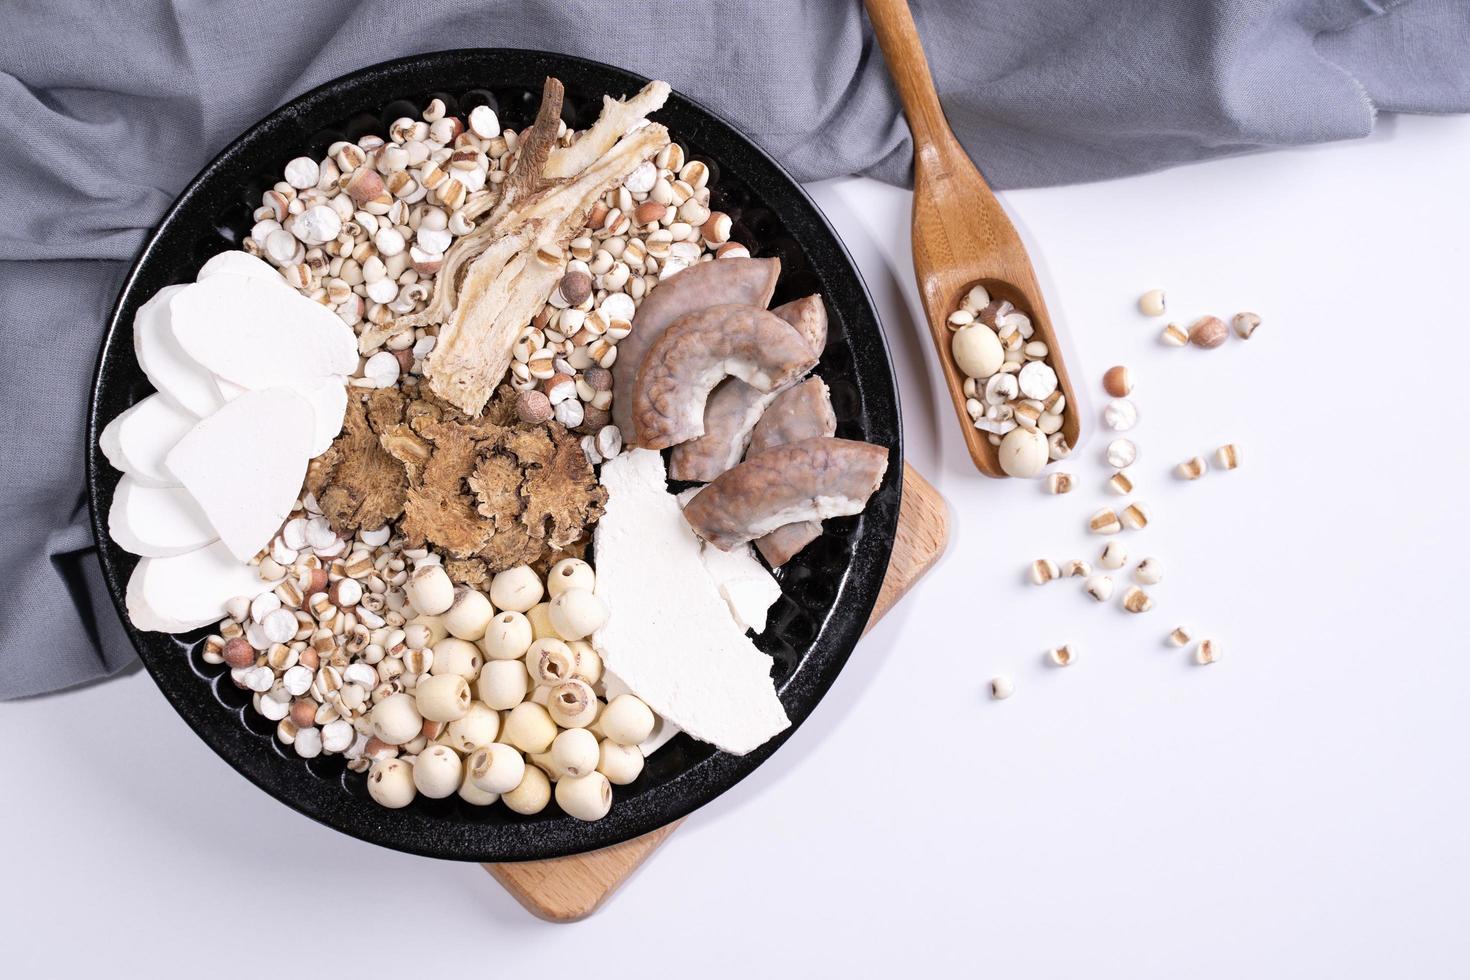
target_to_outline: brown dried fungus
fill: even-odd
[[[503,387],[478,418],[469,418],[428,392],[411,400],[395,388],[352,398],[342,436],[313,465],[308,484],[335,530],[346,532],[395,520],[411,547],[431,546],[445,553],[451,577],[465,584],[482,584],[488,575],[519,564],[542,565],[566,555],[580,553],[590,527],[601,516],[606,498],[574,434],[556,422],[531,425],[516,421],[513,390]]]

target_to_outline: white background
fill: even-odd
[[[1081,485],[1070,497],[1045,497],[1034,483],[986,481],[972,470],[917,314],[908,237],[909,194],[863,180],[832,181],[813,190],[857,259],[884,319],[903,393],[908,457],[952,502],[953,541],[938,569],[863,644],[811,721],[757,774],[692,818],[600,914],[576,926],[534,921],[478,867],[418,859],[362,844],[312,823],[248,785],[192,736],[144,674],[0,708],[0,744],[5,746],[0,875],[0,973],[20,977],[146,970],[156,976],[364,975],[695,976],[886,974],[919,970],[1021,977],[1448,977],[1465,971],[1470,865],[1465,709],[1470,698],[1465,530],[1467,317],[1470,119],[1385,119],[1368,142],[1243,158],[1103,184],[1005,195],[1036,260],[1079,387],[1089,388],[1092,438],[1067,465]],[[1084,598],[1075,579],[1039,588],[1022,583],[1031,558],[1096,557],[1085,517],[1104,503],[1097,379],[1114,362],[1135,368],[1142,458],[1133,471],[1155,523],[1123,541],[1166,565],[1154,612],[1135,617]],[[1150,286],[1166,286],[1175,316],[1255,310],[1265,319],[1255,338],[1210,352],[1163,349],[1133,301]],[[1244,466],[1186,485],[1168,475],[1173,462],[1229,441],[1242,446]],[[1161,641],[1180,622],[1220,640],[1225,658],[1204,668]],[[1064,641],[1080,652],[1070,669],[1047,667],[1042,651]],[[986,681],[1003,672],[1016,680],[1013,699],[990,702]]]

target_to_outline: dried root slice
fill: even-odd
[[[471,266],[455,311],[425,369],[432,390],[471,416],[479,413],[508,368],[514,339],[543,306],[563,274],[563,247],[580,231],[593,204],[630,171],[669,142],[665,128],[649,124],[619,142],[608,155],[575,180],[526,197],[523,206],[495,220],[495,225],[505,228],[519,249],[513,258],[505,255],[508,246],[496,241]]]
[[[471,416],[479,414],[508,369],[514,339],[544,304],[562,273],[559,253],[549,261],[530,249],[535,226],[523,233],[499,239],[474,262],[461,289],[459,304],[442,332],[426,368],[431,391]]]
[[[666,102],[671,90],[666,82],[654,80],[629,99],[619,100],[604,95],[603,108],[596,122],[567,147],[557,147],[551,150],[543,172],[546,179],[557,179],[575,176],[590,166],[616,144],[618,140],[642,123],[647,116],[661,108]]]
[[[543,222],[540,232],[529,236],[531,257],[542,248],[560,249],[580,231],[594,203],[603,193],[670,142],[665,127],[653,123],[618,133],[618,127],[606,129],[622,137],[579,169],[550,179],[545,173],[559,127],[562,87],[555,79],[548,79],[538,117],[521,140],[516,161],[489,213],[480,218],[491,199],[465,211],[466,217],[480,223],[471,233],[460,238],[449,248],[436,280],[434,293],[425,311],[393,321],[385,330],[388,335],[409,328],[446,322],[460,304],[461,283],[472,264],[500,238],[515,233],[537,221]]]

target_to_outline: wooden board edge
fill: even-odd
[[[682,823],[682,819],[649,833],[617,845],[589,853],[547,860],[482,865],[520,904],[537,917],[552,923],[571,923],[590,916],[635,872]]]
[[[526,909],[539,918],[552,923],[571,923],[590,916],[647,860],[680,824],[681,820],[629,841],[589,853],[540,861],[488,864],[482,866]],[[949,519],[947,503],[931,483],[905,462],[899,522],[890,563],[864,633],[871,629],[941,557],[948,545]]]

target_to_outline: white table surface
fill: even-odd
[[[295,965],[316,975],[447,975],[700,976],[880,974],[923,969],[1017,977],[1462,976],[1470,939],[1461,919],[1470,890],[1469,614],[1466,610],[1466,396],[1470,119],[1388,119],[1363,143],[1255,156],[1103,184],[1005,195],[1033,253],[1094,422],[1102,370],[1126,362],[1138,375],[1138,498],[1153,505],[1153,525],[1123,538],[1134,556],[1157,555],[1168,569],[1153,612],[1137,617],[1086,600],[1075,579],[1037,589],[1021,579],[1031,558],[1094,558],[1101,540],[1084,532],[1086,515],[1107,502],[1099,432],[1065,465],[1081,482],[1070,497],[1045,497],[1035,483],[985,481],[972,470],[916,313],[905,192],[858,179],[813,188],[858,261],[884,319],[903,394],[908,457],[953,503],[953,540],[941,565],[859,648],[827,699],[784,749],[747,781],[693,817],[600,914],[572,927],[534,921],[477,866],[434,862],[375,848],[316,825],[251,787],[195,739],[142,672],[71,693],[0,706],[4,767],[0,936],[7,976],[72,976],[146,966],[151,976],[259,976]],[[1256,309],[1265,321],[1254,339],[1209,352],[1163,349],[1133,301],[1151,285],[1167,287],[1175,315]],[[1242,446],[1243,467],[1187,485],[1168,475],[1175,461],[1230,441]],[[1180,622],[1220,640],[1224,659],[1204,669],[1161,641]],[[1042,651],[1064,641],[1080,652],[1066,671],[1044,665]],[[989,701],[987,679],[1003,672],[1016,680],[1013,699]]]

